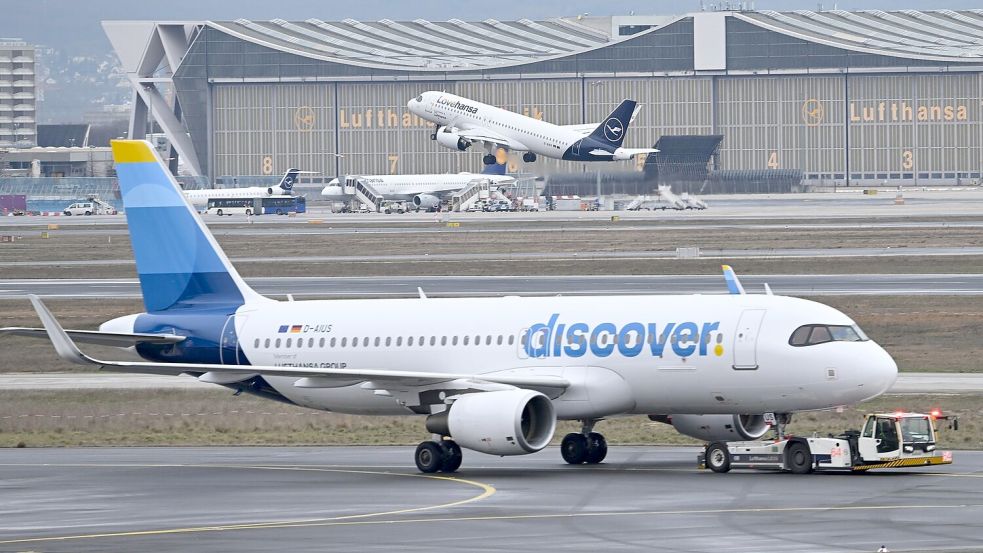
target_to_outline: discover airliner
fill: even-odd
[[[465,188],[473,182],[480,181],[489,183],[497,187],[513,186],[516,180],[510,176],[467,173],[452,174],[386,175],[349,175],[345,177],[345,185],[337,178],[331,180],[321,193],[323,197],[336,201],[348,201],[354,197],[354,179],[358,179],[370,185],[376,192],[387,200],[406,201],[421,209],[431,209],[439,205],[445,197]],[[345,187],[352,191],[346,193]]]
[[[443,92],[427,91],[408,102],[407,107],[412,113],[435,124],[437,129],[430,137],[444,147],[465,151],[475,142],[484,143],[488,152],[483,159],[484,165],[493,165],[497,160],[491,152],[498,148],[523,152],[524,162],[535,162],[538,155],[572,161],[602,161],[623,160],[659,151],[652,148],[627,148],[621,147],[629,126],[637,113],[635,100],[624,100],[601,124],[573,125],[557,125],[456,95]]]
[[[251,198],[290,195],[294,184],[301,170],[290,168],[276,186],[266,187],[217,188],[194,190],[183,190],[184,194],[194,207],[201,209],[206,207],[211,198]]]
[[[846,315],[821,303],[777,295],[744,293],[732,271],[725,272],[732,295],[446,298],[378,299],[352,300],[276,301],[259,295],[245,283],[186,199],[151,145],[145,141],[115,140],[112,147],[146,311],[107,321],[96,331],[65,330],[37,296],[30,296],[44,329],[3,329],[8,333],[48,337],[63,360],[111,371],[191,376],[240,391],[316,409],[368,415],[417,415],[433,438],[418,445],[414,459],[421,472],[455,472],[462,462],[462,447],[493,455],[522,455],[540,451],[552,441],[557,419],[582,421],[582,430],[563,437],[560,454],[570,464],[599,463],[607,453],[605,437],[593,431],[597,422],[616,415],[641,414],[673,425],[680,433],[708,440],[752,439],[768,431],[766,412],[782,417],[795,411],[825,409],[862,401],[886,392],[898,376],[895,362]],[[75,342],[132,347],[145,361],[100,361],[80,351]]]

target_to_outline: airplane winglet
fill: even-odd
[[[722,265],[723,274],[730,294],[741,295],[745,294],[744,288],[732,267],[728,265]]]
[[[423,287],[417,287],[418,294],[420,299],[427,299],[427,296],[422,288]]]
[[[63,360],[80,365],[99,365],[95,361],[81,352],[64,329],[36,294],[29,294],[28,297],[38,315],[54,346],[57,353]]]
[[[764,287],[766,295],[774,295],[773,292],[768,283],[764,283]]]

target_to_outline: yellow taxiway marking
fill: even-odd
[[[418,478],[456,483],[479,488],[482,493],[465,499],[445,503],[386,511],[345,515],[334,517],[207,526],[165,529],[112,532],[4,540],[0,540],[0,544],[11,544],[121,537],[147,536],[192,533],[287,527],[326,525],[360,519],[398,515],[445,508],[450,508],[485,499],[496,493],[496,489],[492,486],[481,482],[454,477],[361,470],[348,470],[310,466],[283,466],[211,464],[205,465],[181,464],[57,464],[0,464],[0,466],[62,467],[81,468],[163,468],[168,467],[191,468],[210,468],[325,472]]]

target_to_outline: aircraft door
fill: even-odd
[[[759,330],[766,310],[760,309],[743,310],[734,337],[733,352],[733,370],[756,370],[758,366],[756,352],[756,347]]]
[[[239,346],[239,341],[236,329],[236,321],[237,317],[233,314],[227,318],[222,333],[220,341],[220,359],[222,364],[229,365],[237,365],[246,362],[245,357]],[[243,316],[238,317],[240,323],[239,327],[244,327],[245,317]]]

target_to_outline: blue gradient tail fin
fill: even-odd
[[[189,203],[176,182],[149,142],[140,140],[113,140],[111,144],[138,274],[146,310],[150,312],[180,309],[237,307],[263,298],[247,286]]]
[[[594,130],[590,136],[602,144],[606,144],[613,148],[621,147],[628,129],[633,117],[637,103],[635,101],[626,99]]]
[[[277,187],[286,192],[290,192],[297,181],[298,176],[301,172],[299,169],[291,168],[284,174]]]

